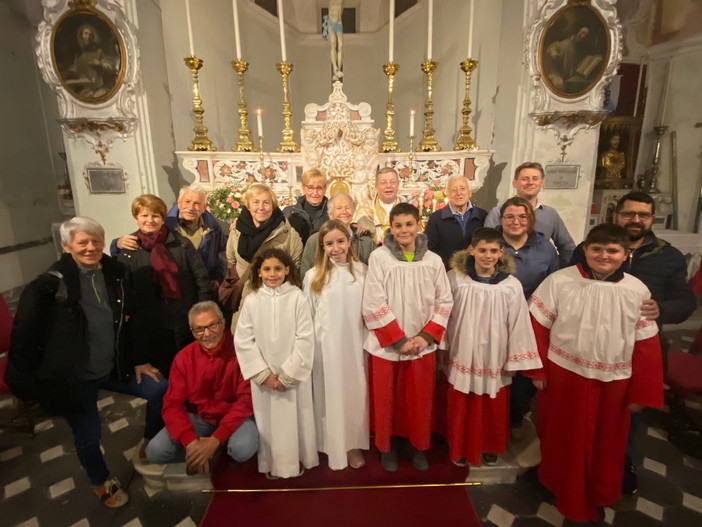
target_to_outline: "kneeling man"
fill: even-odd
[[[232,334],[225,327],[223,313],[213,301],[205,301],[195,304],[188,313],[190,328],[196,341],[179,351],[174,360],[170,371],[169,386],[163,401],[163,416],[165,427],[151,441],[146,450],[149,462],[156,463],[186,462],[189,472],[209,472],[209,463],[221,444],[227,444],[227,454],[237,462],[246,461],[254,455],[258,448],[258,432],[252,417],[252,402],[249,382],[242,377],[234,350]]]

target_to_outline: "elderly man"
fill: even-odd
[[[220,225],[212,214],[206,210],[207,198],[205,190],[198,185],[195,184],[181,188],[177,202],[168,212],[165,221],[165,225],[169,230],[178,232],[190,241],[199,253],[208,271],[210,279],[219,283],[224,278],[225,260],[221,255],[226,245],[226,236]],[[134,235],[125,235],[112,241],[110,252],[114,258],[117,254],[119,249],[138,250],[137,237]]]
[[[128,503],[129,497],[116,477],[111,478],[100,447],[101,427],[97,403],[99,390],[108,390],[133,395],[147,400],[144,438],[153,438],[163,425],[161,418],[161,403],[168,382],[152,366],[128,355],[125,348],[125,334],[131,331],[127,319],[129,312],[129,290],[126,270],[123,265],[104,254],[104,229],[95,220],[85,217],[76,217],[63,223],[60,228],[61,243],[65,254],[46,272],[30,283],[22,293],[14,324],[6,380],[16,396],[23,400],[38,400],[46,410],[64,417],[73,431],[77,455],[102,503],[113,509]]]
[[[329,219],[337,219],[343,222],[349,229],[351,233],[352,245],[358,257],[364,264],[368,264],[368,258],[375,247],[373,239],[369,232],[361,226],[356,224],[352,224],[352,220],[355,212],[355,205],[352,198],[347,194],[339,193],[328,199],[328,213]],[[304,247],[300,269],[302,277],[310,269],[314,266],[315,255],[318,244],[319,233],[314,233],[308,240]]]
[[[388,167],[383,167],[376,174],[375,181],[376,197],[370,202],[366,204],[357,211],[357,222],[365,228],[374,233],[376,242],[381,244],[385,231],[390,227],[389,220],[389,212],[395,205],[403,200],[398,196],[399,188],[399,177],[397,172],[394,168]]]
[[[209,464],[220,445],[226,444],[228,455],[237,462],[244,462],[253,456],[258,448],[258,432],[252,417],[253,413],[250,384],[242,376],[234,350],[232,334],[225,328],[223,313],[213,301],[205,301],[193,305],[188,314],[191,331],[196,340],[178,352],[171,367],[168,390],[164,398],[163,415],[165,426],[151,441],[146,449],[147,458],[154,463],[185,462],[190,473],[205,473],[209,471]]]
[[[465,176],[454,176],[449,179],[447,186],[448,206],[433,212],[428,219],[425,230],[428,240],[428,248],[439,255],[442,259],[447,270],[449,266],[449,262],[454,252],[467,249],[471,236],[474,230],[482,226],[487,215],[486,210],[473,206],[470,200],[472,194],[469,181]]]
[[[512,185],[515,189],[517,196],[528,200],[533,207],[536,219],[535,231],[540,232],[553,241],[559,254],[559,260],[561,267],[567,266],[572,256],[575,244],[558,212],[553,208],[538,202],[538,195],[544,184],[544,173],[542,165],[536,162],[525,162],[516,168]],[[500,225],[500,203],[489,212],[485,221],[485,226],[494,228]]]
[[[304,246],[310,235],[317,232],[321,226],[329,219],[327,212],[327,199],[325,195],[327,188],[327,182],[325,177],[319,169],[309,169],[302,174],[302,185],[303,195],[298,198],[296,204],[286,207],[283,211],[285,216],[293,227],[298,232]]]

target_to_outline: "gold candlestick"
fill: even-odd
[[[392,97],[394,89],[394,77],[399,68],[399,64],[392,62],[383,65],[383,71],[388,77],[388,97],[386,107],[386,127],[384,131],[384,136],[385,138],[381,145],[380,152],[388,153],[391,152],[401,152],[401,148],[398,147],[398,143],[395,139],[395,131],[393,128],[394,104],[392,101]]]
[[[283,109],[282,113],[284,121],[284,128],[282,131],[283,138],[279,146],[276,150],[278,152],[298,152],[299,148],[294,139],[294,132],[291,127],[291,121],[292,117],[291,104],[289,100],[289,76],[293,69],[292,63],[284,61],[276,64],[276,67],[281,74],[283,85]]]
[[[231,64],[237,75],[239,91],[238,113],[240,121],[239,137],[231,151],[246,152],[257,151],[250,136],[250,131],[247,124],[248,111],[244,93],[244,74],[248,68],[248,62],[241,60],[234,60]]]
[[[259,156],[260,164],[261,182],[265,182],[266,179],[265,174],[264,159],[263,136],[259,135],[258,137],[259,143]]]
[[[203,60],[193,56],[184,58],[185,65],[191,70],[193,85],[193,112],[195,115],[196,124],[194,128],[195,136],[191,144],[188,148],[189,151],[216,151],[216,149],[207,135],[207,129],[203,123],[204,110],[201,97],[200,98],[199,78],[198,72],[201,68],[203,64]]]
[[[414,145],[415,135],[410,135],[412,136],[408,136],[409,140],[408,160],[409,170],[408,179],[413,182],[412,176],[414,172]]]
[[[442,151],[434,136],[435,131],[433,127],[433,114],[434,114],[432,97],[433,93],[433,73],[439,64],[435,61],[427,60],[421,64],[422,71],[426,74],[426,94],[424,106],[425,109],[424,114],[425,119],[424,123],[423,136],[416,151]]]
[[[453,150],[478,150],[479,146],[474,141],[472,137],[472,129],[469,125],[469,117],[471,113],[471,104],[470,93],[471,75],[478,65],[478,61],[469,58],[460,63],[461,70],[465,73],[465,95],[462,108],[463,124],[459,131],[459,136]]]

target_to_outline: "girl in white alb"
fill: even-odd
[[[280,249],[267,249],[253,261],[251,282],[254,292],[245,298],[234,336],[235,349],[244,378],[253,380],[251,385],[254,413],[260,436],[258,459],[259,471],[269,476],[286,478],[300,475],[304,469],[316,466],[318,462],[314,423],[311,376],[314,354],[314,333],[309,302],[300,288],[301,284],[298,271],[288,253]]]
[[[366,363],[363,351],[363,343],[367,333],[362,316],[362,301],[366,267],[357,260],[352,248],[350,234],[346,226],[338,220],[330,220],[320,228],[314,266],[304,276],[304,289],[309,297],[313,312],[315,332],[315,354],[312,378],[313,382],[315,421],[319,451],[327,454],[330,468],[340,470],[350,465],[354,468],[361,468],[365,463],[362,451],[369,449],[368,393]]]

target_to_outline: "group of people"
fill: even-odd
[[[147,399],[145,440],[141,455],[154,463],[184,461],[190,471],[205,472],[221,444],[237,463],[258,455],[258,470],[271,478],[292,478],[319,464],[318,452],[326,453],[330,469],[362,468],[372,432],[384,469],[396,472],[402,451],[417,470],[427,470],[432,431],[440,431],[448,440],[450,460],[459,466],[495,463],[510,437],[517,439],[533,393],[538,389],[537,428],[541,443],[540,481],[555,494],[559,510],[574,521],[594,519],[621,494],[623,473],[632,476],[635,459],[628,458],[629,411],[662,404],[662,356],[657,324],[683,321],[695,309],[695,299],[686,283],[684,257],[651,231],[656,205],[649,195],[633,191],[618,202],[613,224],[596,226],[577,249],[556,211],[537,202],[545,174],[539,163],[524,163],[514,171],[515,196],[489,212],[472,205],[469,180],[453,176],[447,183],[448,204],[423,223],[419,209],[398,197],[399,177],[391,167],[377,172],[375,199],[359,211],[348,194],[326,195],[326,178],[316,169],[302,175],[303,195],[296,205],[281,212],[275,195],[267,185],[253,184],[227,238],[205,207],[205,193],[197,187],[184,188],[171,212],[156,195],[139,196],[131,207],[139,229],[112,242],[112,258],[103,254],[104,230],[93,220],[77,217],[61,225],[63,258],[25,288],[16,316],[7,380],[19,398],[37,400],[66,419],[74,432],[77,453],[98,495],[111,508],[125,504],[129,496],[107,469],[101,451],[97,391],[108,388]],[[235,269],[242,286],[241,304],[234,308],[230,332],[213,294],[224,275],[225,263]]]

